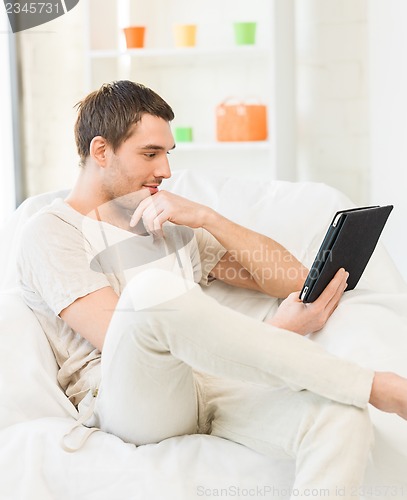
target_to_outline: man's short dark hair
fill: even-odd
[[[75,138],[81,165],[83,165],[90,153],[90,143],[95,136],[102,136],[111,145],[114,151],[130,136],[130,127],[139,122],[144,114],[149,114],[163,119],[169,122],[174,119],[174,114],[172,109],[157,93],[141,84],[126,80],[122,80],[102,85],[100,89],[93,92],[76,104],[78,115],[75,125]]]

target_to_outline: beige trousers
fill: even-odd
[[[271,456],[296,457],[295,498],[309,489],[323,489],[323,498],[336,498],[336,491],[341,490],[341,498],[355,498],[355,491],[362,481],[372,440],[372,430],[366,407],[372,384],[373,372],[327,353],[317,344],[297,334],[279,329],[226,308],[202,292],[199,286],[164,271],[148,270],[133,278],[122,294],[110,325],[103,350],[101,382],[92,424],[127,441],[138,445],[160,441],[168,437],[209,431],[214,435],[229,439]]]

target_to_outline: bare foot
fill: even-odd
[[[407,379],[404,378],[394,373],[388,372],[376,372],[373,382],[371,394],[369,402],[377,408],[383,411],[397,414],[404,419],[407,420]]]

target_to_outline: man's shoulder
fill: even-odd
[[[75,220],[75,219],[70,212],[69,207],[67,207],[62,198],[57,198],[47,205],[43,207],[31,216],[24,224],[21,235],[22,238],[31,237],[34,235],[51,237],[56,234],[62,231],[66,231],[68,227],[76,226],[80,220]]]
[[[68,206],[62,198],[57,198],[49,204],[43,207],[29,218],[26,224],[28,226],[41,226],[49,224],[61,225],[61,223],[66,223],[81,222],[83,216]]]

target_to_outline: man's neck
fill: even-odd
[[[78,177],[74,186],[64,201],[77,211],[84,215],[89,216],[97,208],[107,202],[103,198],[101,186],[98,185],[96,176],[91,171],[93,167],[90,165],[86,167],[83,167],[79,173]]]
[[[73,188],[64,201],[68,204],[75,210],[85,216],[108,223],[136,234],[147,234],[142,222],[135,227],[130,227],[129,224],[132,214],[127,210],[117,205],[114,201],[109,199],[104,195],[102,186],[97,185],[93,177],[84,170],[82,170]]]

